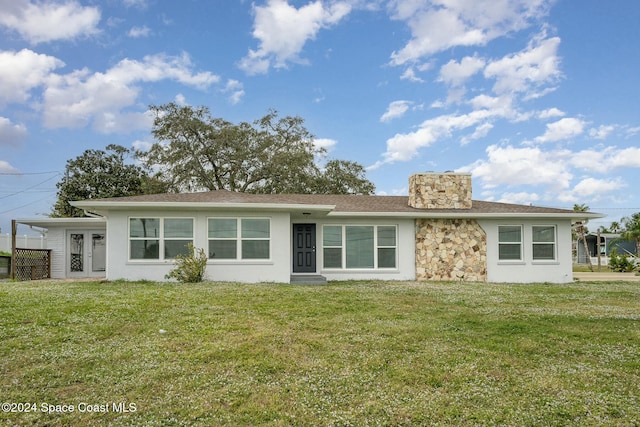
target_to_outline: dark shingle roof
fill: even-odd
[[[461,214],[466,217],[475,215],[484,216],[493,214],[503,216],[511,214],[515,216],[529,215],[538,216],[544,215],[555,216],[582,216],[571,210],[533,206],[491,202],[473,200],[471,209],[418,209],[408,206],[408,196],[329,195],[289,194],[258,194],[240,193],[223,190],[215,191],[177,194],[171,193],[88,200],[78,202],[78,207],[89,208],[95,207],[106,208],[116,205],[120,206],[129,204],[139,206],[144,205],[191,204],[189,205],[209,204],[312,205],[336,206],[332,211],[335,214],[343,213],[400,214],[404,216],[413,214],[419,216],[426,214],[453,216]],[[589,217],[597,215],[592,213],[583,216]]]

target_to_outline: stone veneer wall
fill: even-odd
[[[487,251],[486,234],[476,220],[470,219],[440,219],[418,218],[416,222],[416,280],[446,280],[487,281]]]
[[[421,209],[470,209],[472,206],[472,196],[471,175],[458,173],[425,173],[412,175],[409,180],[409,206]]]

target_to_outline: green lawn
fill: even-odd
[[[250,285],[212,283],[192,285],[113,282],[0,282],[0,402],[15,403],[0,411],[0,425],[160,425],[524,425],[627,426],[640,424],[640,287],[636,284],[505,285],[445,283],[332,283],[326,286]]]

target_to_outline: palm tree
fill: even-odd
[[[581,242],[583,245],[588,265],[591,271],[593,272],[593,266],[591,262],[591,258],[588,247],[586,239],[586,235],[587,231],[586,224],[588,220],[582,221],[577,221],[574,225],[577,235],[577,240]],[[590,207],[585,204],[574,204],[573,210],[577,212],[588,212]]]
[[[614,221],[612,222],[611,223],[609,229],[611,232],[612,233],[618,233],[621,229],[620,223],[618,221]]]
[[[640,212],[635,213],[629,217],[623,218],[622,221],[624,225],[624,231],[622,231],[621,236],[624,239],[630,241],[635,241],[636,247],[636,256],[640,255]]]

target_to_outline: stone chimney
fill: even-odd
[[[422,173],[412,175],[409,180],[409,206],[421,209],[470,209],[472,206],[472,197],[471,174],[461,173],[443,172],[445,173]]]

